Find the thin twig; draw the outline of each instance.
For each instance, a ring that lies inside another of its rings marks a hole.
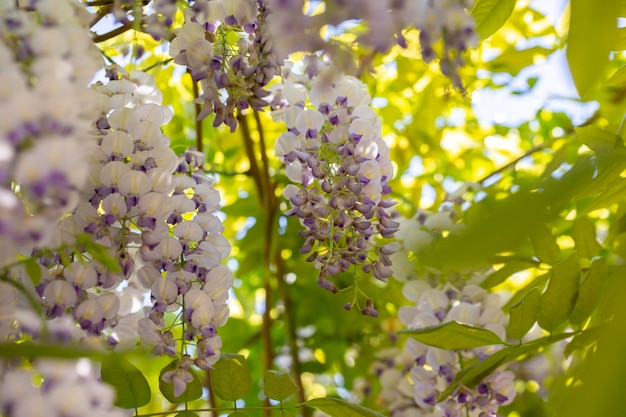
[[[84,5],[88,7],[95,6],[104,6],[113,5],[115,1],[111,0],[94,0],[92,1],[87,1],[83,2]]]
[[[113,38],[133,28],[134,21],[129,21],[123,25],[109,32],[100,35],[96,35],[92,38],[94,43],[99,43]]]

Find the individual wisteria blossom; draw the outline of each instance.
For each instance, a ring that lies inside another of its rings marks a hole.
[[[0,76],[3,80],[0,91],[0,198],[0,266],[16,260],[18,248],[28,248],[35,244],[48,244],[52,227],[61,216],[75,207],[78,202],[78,191],[85,183],[88,165],[84,157],[87,151],[84,136],[99,110],[93,103],[92,94],[86,87],[96,72],[102,65],[102,58],[89,37],[87,29],[87,13],[79,2],[67,0],[42,0],[30,2],[30,7],[18,7],[19,1],[0,1]]]
[[[320,272],[318,282],[321,287],[336,292],[336,286],[327,278],[345,271],[355,271],[358,264],[365,273],[371,273],[378,279],[384,281],[392,275],[390,255],[396,250],[397,243],[381,243],[379,238],[391,238],[400,225],[392,219],[388,209],[396,203],[387,197],[391,191],[389,182],[393,175],[393,168],[388,156],[389,150],[382,138],[380,121],[369,105],[370,97],[364,84],[354,77],[336,73],[332,67],[328,66],[311,77],[288,72],[283,83],[275,87],[278,99],[274,101],[278,108],[274,113],[275,118],[283,121],[289,129],[275,141],[275,155],[285,162],[287,177],[294,183],[285,186],[284,195],[293,207],[285,214],[299,217],[305,230],[299,233],[306,239],[300,253],[311,253],[308,258]],[[369,315],[377,315],[369,300],[363,312]]]
[[[32,367],[16,367],[12,365],[0,365],[0,412],[3,416],[12,417],[30,416],[53,417],[80,417],[84,416],[107,417],[123,417],[128,415],[125,411],[114,407],[115,392],[112,387],[102,382],[99,377],[99,373],[92,362],[86,359],[72,360],[61,360],[39,359],[33,362]],[[44,380],[42,384],[35,384],[35,380]]]
[[[460,386],[444,401],[438,402],[438,398],[452,383],[465,364],[482,360],[502,348],[495,345],[460,351],[450,351],[428,346],[408,337],[403,348],[391,348],[380,352],[377,361],[370,370],[380,378],[382,389],[379,398],[393,416],[495,416],[499,407],[510,404],[516,396],[514,384],[515,374],[506,368],[498,368],[474,387]],[[403,295],[414,304],[399,309],[399,318],[406,328],[415,329],[442,324],[453,320],[487,329],[504,339],[507,317],[501,309],[502,300],[499,294],[487,292],[477,285],[460,282],[456,285],[448,283],[432,287],[423,280],[413,280],[404,284]]]
[[[175,63],[186,66],[195,82],[199,81],[202,91],[196,102],[203,104],[203,111],[197,116],[201,119],[215,113],[214,126],[226,124],[233,132],[237,125],[235,111],[250,108],[260,110],[269,104],[265,99],[269,94],[264,88],[280,70],[284,56],[277,56],[274,52],[272,44],[267,34],[267,19],[271,12],[262,1],[248,0],[219,0],[213,1],[203,0],[194,2],[192,6],[184,9],[185,23],[175,30],[175,37],[171,43],[169,52]]]

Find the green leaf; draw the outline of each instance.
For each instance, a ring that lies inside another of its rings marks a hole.
[[[556,265],[552,268],[550,281],[546,290],[543,294],[541,300],[541,306],[538,318],[538,322],[541,327],[548,331],[552,331],[565,321],[572,310],[576,301],[579,286],[580,268],[577,255],[575,253]]]
[[[290,375],[272,370],[266,370],[264,374],[264,391],[266,396],[271,399],[279,401],[282,401],[287,399],[299,391],[299,389],[289,376]]]
[[[474,18],[476,23],[476,32],[484,39],[490,36],[498,30],[506,21],[511,15],[515,7],[515,0],[476,0],[470,12]]]
[[[626,85],[626,65],[623,65],[609,78],[605,84],[607,87],[611,87],[622,88]]]
[[[601,247],[596,238],[596,231],[594,223],[588,217],[577,217],[574,221],[572,227],[572,237],[574,240],[576,249],[579,257],[583,262],[590,263],[592,258],[600,252]]]
[[[239,354],[232,354],[222,353],[220,359],[215,365],[213,370],[211,370],[211,381],[216,395],[220,398],[226,401],[235,401],[245,397],[249,390],[251,385],[251,376],[244,356]]]
[[[5,358],[36,358],[40,357],[55,358],[74,358],[87,357],[97,359],[104,357],[102,350],[95,350],[78,344],[70,345],[66,343],[42,343],[24,342],[22,343],[0,343],[0,357]]]
[[[488,275],[485,280],[481,283],[481,287],[488,289],[500,284],[506,280],[510,276],[515,273],[526,269],[530,267],[536,265],[532,262],[518,261],[515,260],[508,263],[504,266],[496,271]]]
[[[543,223],[546,213],[546,197],[539,193],[534,193],[527,191],[521,191],[503,199],[498,199],[494,196],[488,196],[468,209],[466,217],[467,227],[460,232],[449,236],[434,243],[417,254],[418,259],[421,264],[435,267],[439,269],[452,269],[478,267],[486,264],[493,255],[501,252],[515,250],[520,243],[528,240],[528,233]]]
[[[200,416],[196,413],[188,410],[184,410],[178,413],[177,413],[175,417],[198,417]]]
[[[569,357],[574,351],[579,350],[585,349],[597,343],[599,337],[605,329],[601,326],[594,326],[596,327],[591,327],[584,330],[579,334],[572,338],[572,339],[564,349],[564,356]]]
[[[507,336],[516,339],[522,339],[534,324],[537,318],[541,304],[541,291],[535,287],[528,292],[522,300],[515,304],[509,309],[510,319],[507,329]]]
[[[318,398],[307,401],[303,404],[321,411],[327,414],[331,417],[385,417],[379,413],[359,405],[340,399],[326,397],[328,398]]]
[[[609,60],[609,54],[616,38],[617,24],[617,8],[607,4],[599,7],[596,0],[570,0],[570,23],[568,43],[566,52],[572,78],[580,96],[584,98],[588,96],[603,75]]]
[[[536,63],[552,53],[554,49],[545,48],[540,46],[534,46],[529,48],[521,50],[511,49],[507,50],[499,55],[491,61],[486,62],[487,69],[493,72],[505,72],[515,76],[524,69]]]
[[[31,280],[34,286],[38,285],[41,279],[42,274],[41,267],[39,263],[35,258],[27,258],[23,261],[26,272]]]
[[[613,204],[623,201],[626,197],[626,179],[623,178],[619,178],[614,181],[600,194],[595,198],[580,211],[580,214],[586,214],[599,209],[608,207]]]
[[[77,244],[84,248],[94,259],[105,267],[110,271],[116,273],[121,273],[122,271],[121,267],[115,258],[110,254],[108,249],[104,246],[91,241],[93,237],[87,234],[82,234],[77,237]]]
[[[535,255],[539,260],[550,264],[556,261],[560,253],[560,248],[549,227],[545,225],[540,225],[530,233],[530,239],[534,249]]]
[[[189,368],[188,371],[192,376],[192,381],[187,383],[186,389],[178,398],[174,393],[174,383],[163,381],[162,377],[166,372],[176,370],[179,362],[178,360],[174,360],[161,370],[159,377],[159,388],[164,397],[173,404],[175,404],[192,401],[201,397],[202,395],[202,384],[196,373],[193,369]]]
[[[600,128],[596,126],[575,127],[576,136],[578,140],[598,154],[607,155],[614,151],[617,147],[623,147],[623,143],[619,136],[605,129]]]
[[[241,411],[236,411],[228,415],[228,417],[248,417],[248,414],[245,413]]]
[[[508,347],[496,352],[488,357],[465,368],[458,373],[455,379],[440,395],[436,401],[440,402],[444,400],[451,395],[462,385],[471,388],[480,382],[500,366],[506,363],[531,356],[543,350],[544,347],[572,336],[572,333],[564,333],[536,340],[522,345]]]
[[[580,285],[578,297],[569,317],[570,321],[574,324],[581,324],[590,316],[597,304],[607,279],[608,271],[605,258],[600,258],[593,262],[589,271]]]
[[[427,345],[436,347],[447,350],[465,350],[487,345],[502,344],[507,344],[494,333],[486,329],[456,322],[451,320],[450,322],[434,326],[431,326],[419,329],[411,329],[398,331],[398,334],[409,334],[416,340]]]
[[[503,309],[508,310],[511,306],[516,304],[524,298],[528,292],[532,291],[535,288],[539,288],[542,292],[549,280],[550,273],[546,273],[537,277],[527,284],[522,289],[518,290],[504,306]]]
[[[115,406],[128,409],[132,409],[140,407],[149,403],[151,398],[151,391],[150,386],[147,380],[140,370],[127,360],[117,355],[112,354],[105,357],[102,362],[101,373],[102,381],[110,385],[114,388],[116,393]]]

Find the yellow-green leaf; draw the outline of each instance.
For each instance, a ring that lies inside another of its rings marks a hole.
[[[515,0],[476,0],[470,12],[474,18],[476,23],[476,32],[484,39],[490,36],[498,30],[506,21],[511,15],[515,7]]]
[[[597,304],[603,288],[607,281],[608,270],[605,257],[596,260],[591,264],[591,268],[580,285],[577,299],[569,318],[573,324],[580,324],[590,316]]]
[[[496,271],[488,275],[485,280],[481,283],[481,287],[488,289],[498,285],[506,280],[510,276],[515,273],[526,269],[530,267],[535,264],[530,262],[520,261],[515,260],[508,263],[504,266]]]
[[[572,227],[572,237],[574,240],[577,252],[580,259],[590,263],[592,258],[600,252],[601,247],[596,238],[596,231],[594,223],[587,217],[579,217],[574,220]]]
[[[548,331],[552,331],[565,321],[572,310],[576,301],[579,286],[580,268],[577,255],[575,253],[553,267],[551,273],[550,281],[546,290],[541,297],[541,306],[538,317],[538,322],[541,327]]]
[[[566,52],[572,78],[580,96],[585,99],[603,76],[609,60],[609,54],[616,38],[617,22],[617,9],[613,1],[604,2],[600,5],[596,0],[570,0],[570,23],[568,43]]]
[[[530,329],[536,321],[541,304],[541,291],[535,287],[530,290],[521,301],[515,304],[509,309],[510,319],[507,329],[507,336],[516,339],[522,339]]]
[[[486,329],[452,321],[451,321],[443,324],[417,329],[411,329],[398,331],[398,334],[410,334],[412,338],[427,345],[448,350],[465,350],[487,345],[502,344],[506,344],[496,334]]]
[[[282,401],[287,399],[299,391],[299,389],[289,376],[288,374],[283,373],[272,370],[266,370],[264,374],[264,392],[267,397],[274,400]]]
[[[226,401],[235,401],[244,397],[250,389],[251,383],[251,376],[244,356],[239,354],[230,354],[222,353],[220,359],[215,365],[213,370],[211,370],[211,381],[216,395],[220,398]]]
[[[531,231],[530,235],[530,239],[534,249],[535,255],[541,262],[552,263],[558,259],[560,253],[560,249],[549,227],[545,225],[540,225]]]
[[[331,417],[385,417],[379,413],[359,405],[343,400],[336,398],[317,398],[305,402],[304,405],[317,409],[327,414]]]
[[[101,376],[102,381],[112,386],[115,390],[116,396],[114,404],[118,407],[129,409],[133,409],[148,404],[151,398],[151,391],[150,386],[147,380],[140,370],[127,360],[117,355],[108,355],[102,362]]]

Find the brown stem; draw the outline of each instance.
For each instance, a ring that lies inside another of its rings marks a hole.
[[[88,7],[93,6],[102,6],[113,5],[114,1],[115,0],[95,0],[91,1],[87,1],[83,2],[84,5]]]
[[[194,80],[191,76],[190,70],[187,70],[190,75],[192,79],[192,83],[194,99],[195,118],[196,132],[196,147],[199,152],[203,152],[203,120],[199,119],[200,111],[201,113],[202,108],[200,103],[196,102],[199,96],[199,91],[198,82]]]
[[[90,28],[92,28],[103,18],[107,15],[109,14],[112,9],[112,5],[107,5],[105,6],[100,8],[96,14],[94,16],[89,25]]]
[[[250,170],[257,189],[259,193],[259,198],[262,202],[265,194],[261,179],[261,175],[254,149],[254,145],[251,136],[249,127],[246,116],[239,112],[237,115],[237,119],[241,130],[246,154],[249,160]]]
[[[299,390],[297,394],[299,403],[304,403],[306,400],[306,396],[302,382],[302,372],[298,354],[299,350],[297,343],[295,312],[289,291],[285,284],[284,277],[285,273],[284,262],[278,250],[275,254],[275,261],[278,286],[279,293],[283,301],[285,312],[282,317],[284,323],[287,330],[289,351],[292,362],[292,375]],[[311,415],[311,410],[307,407],[302,407],[302,416],[307,417]]]
[[[241,128],[245,148],[250,163],[250,167],[259,195],[259,200],[265,213],[265,243],[262,256],[263,277],[265,296],[265,306],[261,334],[264,352],[264,369],[272,369],[274,355],[271,334],[272,319],[271,312],[273,306],[272,297],[272,282],[271,259],[276,215],[275,214],[276,200],[274,188],[269,177],[268,164],[262,129],[260,124],[256,125],[260,136],[260,143],[261,165],[259,165],[254,147],[254,142],[251,136],[248,121],[245,115],[238,113],[237,119]],[[264,411],[264,415],[268,417],[272,414],[269,408]],[[265,405],[269,407],[269,398],[265,398]]]
[[[209,408],[215,409],[217,408],[216,401],[216,397],[213,389],[211,375],[211,370],[207,370],[209,371],[206,371],[206,386],[208,390],[209,396],[208,400],[209,404]],[[217,417],[217,415],[215,411],[211,411],[210,417]]]
[[[276,198],[274,192],[275,186],[272,186],[271,181],[269,174],[269,163],[266,151],[266,145],[264,132],[261,121],[260,117],[259,112],[255,111],[253,112],[259,135],[259,141],[261,152],[261,159],[263,166],[263,171],[266,175],[263,175],[265,190],[268,193],[267,198],[268,207],[269,205],[273,211],[273,206],[276,202]]]

